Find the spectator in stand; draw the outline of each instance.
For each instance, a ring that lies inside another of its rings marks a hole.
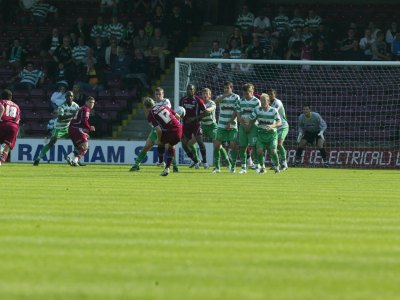
[[[118,55],[119,52],[121,48],[118,44],[117,40],[114,38],[112,38],[110,42],[110,46],[108,46],[105,50],[105,62],[108,67],[111,67],[111,65],[113,61]]]
[[[263,51],[263,57],[266,59],[270,59],[271,57],[272,51],[272,47],[271,30],[267,28],[264,31],[262,36],[260,37],[259,38],[260,46],[262,47]]]
[[[318,30],[319,25],[322,23],[322,18],[315,13],[314,9],[310,9],[308,12],[308,16],[305,21],[305,25],[309,26],[311,32],[317,32]]]
[[[377,31],[377,38],[372,45],[371,48],[373,54],[372,56],[372,60],[377,61],[385,61],[391,60],[391,55],[388,53],[387,48],[387,44],[385,41],[385,37],[383,32],[379,31],[378,33]]]
[[[87,97],[87,95],[82,92],[79,84],[74,84],[72,89],[73,95],[73,101],[77,103],[79,106],[83,106],[85,104]]]
[[[237,43],[237,41],[238,40],[234,39],[230,41],[232,42],[231,43],[229,53],[231,59],[239,59],[241,58],[242,52]]]
[[[74,34],[78,37],[82,37],[86,40],[84,41],[89,41],[90,39],[90,29],[89,27],[85,22],[82,16],[79,16],[76,20],[76,22],[72,28],[71,32],[76,33]]]
[[[101,0],[100,3],[100,12],[103,14],[108,16],[113,15],[113,16],[116,15],[118,10],[117,9],[118,0]]]
[[[128,22],[125,28],[124,29],[121,41],[120,40],[121,45],[127,49],[131,48],[133,44],[133,39],[135,35],[135,28],[133,22],[134,21],[128,21]]]
[[[34,63],[30,61],[28,61],[25,68],[17,75],[11,80],[14,81],[19,78],[20,80],[19,82],[12,85],[10,89],[16,89],[27,90],[29,91],[37,87],[39,83],[43,84],[45,79],[45,75],[42,71],[38,69],[34,69]]]
[[[124,27],[118,20],[117,16],[113,15],[111,19],[111,23],[107,26],[108,33],[108,37],[109,39],[114,38],[116,38],[118,42],[122,39],[124,31]]]
[[[62,43],[62,35],[59,33],[58,28],[54,27],[52,30],[51,34],[43,40],[42,45],[43,51],[41,55],[42,57],[46,57],[49,53],[51,57],[52,55],[53,57],[54,52]]]
[[[93,56],[96,60],[96,64],[99,68],[103,69],[105,67],[106,63],[106,48],[103,44],[102,39],[99,37],[98,36],[95,40],[95,44],[92,49],[93,51]]]
[[[301,53],[304,46],[304,42],[300,40],[301,41],[296,41],[292,43],[290,47],[288,49],[285,55],[285,59],[288,60],[300,60],[301,58]]]
[[[255,18],[254,14],[249,11],[249,8],[247,4],[242,5],[242,12],[237,16],[236,20],[235,25],[239,27],[245,39],[246,44],[252,34],[254,23]]]
[[[150,40],[149,47],[151,56],[156,56],[159,58],[160,62],[160,68],[164,73],[165,69],[165,65],[166,57],[171,53],[168,49],[168,41],[166,37],[161,33],[161,29],[159,28],[155,28],[154,35]]]
[[[147,60],[144,56],[143,52],[139,49],[135,49],[134,53],[134,57],[132,61],[131,68],[131,73],[126,76],[126,79],[132,79],[132,81],[135,79],[139,80],[142,85],[145,89],[149,89],[149,85],[147,81],[148,64]]]
[[[130,72],[130,67],[132,63],[132,57],[126,54],[126,50],[125,49],[121,47],[116,58],[112,61],[111,66],[111,74],[114,79],[124,79]]]
[[[144,28],[145,34],[150,40],[154,35],[154,27],[152,23],[150,22],[152,21],[146,21]]]
[[[108,27],[105,23],[104,25],[103,17],[98,15],[96,23],[91,29],[90,36],[93,42],[97,37],[100,37],[103,41],[103,42],[107,39],[108,35]]]
[[[273,35],[281,39],[283,39],[288,35],[289,29],[289,17],[286,15],[284,6],[280,6],[278,10],[278,14],[273,20],[273,31],[274,29]]]
[[[185,45],[187,40],[186,21],[183,14],[181,12],[181,7],[177,4],[175,4],[172,9],[172,13],[168,19],[168,28],[169,36],[171,40],[175,41],[170,50],[175,54],[179,53],[179,52]]]
[[[50,98],[51,102],[50,104],[52,111],[56,111],[60,105],[61,105],[65,102],[66,98],[65,96],[66,90],[66,89],[64,85],[59,85],[56,91],[52,93],[51,97]]]
[[[57,18],[58,16],[58,12],[57,8],[47,3],[46,3],[42,0],[36,0],[36,2],[31,8],[32,15],[34,23],[38,25],[44,24],[47,20],[48,14],[50,13],[54,13],[54,17]]]
[[[73,75],[69,71],[64,68],[64,64],[61,62],[59,62],[55,71],[53,74],[49,74],[49,78],[50,76],[52,83],[50,87],[49,85],[49,89],[54,89],[59,86],[61,85],[65,87],[66,89],[69,87],[73,80]]]
[[[53,54],[52,59],[53,57],[53,62],[50,67],[50,71],[51,73],[60,62],[64,64],[64,68],[70,72],[71,74],[75,73],[75,69],[72,56],[72,49],[70,45],[70,37],[68,36],[64,36],[63,39],[63,43],[59,46],[56,49]]]
[[[212,43],[212,47],[208,54],[206,54],[206,57],[211,58],[216,58],[218,59],[223,57],[224,49],[220,47],[220,44],[218,40],[214,40]]]
[[[258,36],[262,36],[266,28],[271,28],[271,24],[270,19],[266,16],[267,12],[265,8],[262,8],[259,15],[255,18],[253,26],[253,37],[254,35]]]
[[[376,35],[379,30],[380,32],[380,29],[376,27],[375,23],[372,21],[370,21],[368,25],[369,30],[370,29],[372,37],[375,39],[376,39]]]
[[[324,23],[320,23],[320,24],[317,31],[313,33],[313,39],[316,41],[321,40],[319,39],[323,40],[325,47],[331,48],[329,47],[331,47],[333,43],[332,40],[332,36],[328,29],[325,25]]]
[[[288,40],[288,48],[290,48],[292,47],[294,43],[299,42],[304,42],[304,41],[302,33],[302,28],[298,27],[299,28],[296,28],[293,34],[293,35],[290,36]]]
[[[331,60],[332,58],[330,49],[326,46],[325,41],[325,40],[321,38],[317,40],[316,44],[316,48],[314,52],[314,60]]]
[[[199,8],[198,1],[194,0],[185,0],[183,4],[183,8],[182,10],[186,23],[186,27],[188,31],[189,36],[193,35],[198,36],[198,31],[201,23],[200,19],[201,13],[198,12],[202,10],[200,6]]]
[[[244,38],[240,28],[241,27],[235,26],[234,30],[232,34],[228,40],[227,43],[227,48],[230,48],[231,46],[231,42],[232,40],[236,40],[237,44],[240,48],[243,48],[245,46],[244,42]]]
[[[155,12],[154,13],[151,17],[152,24],[156,27],[161,28],[165,28],[166,24],[166,19],[164,13],[163,7],[161,5],[157,5],[155,8]]]
[[[397,32],[399,31],[398,26],[396,21],[392,21],[394,22],[391,22],[391,26],[386,32],[386,40],[385,38],[387,45],[388,43],[388,47],[391,47],[393,39],[394,39]]]
[[[304,41],[303,46],[301,50],[300,59],[303,60],[312,60],[313,58],[313,41],[312,39],[308,39]],[[304,65],[302,68],[302,70],[307,70],[311,67],[308,65]]]
[[[400,32],[397,32],[395,35],[395,37],[392,42],[391,48],[391,52],[394,60],[400,60]]]
[[[371,60],[372,58],[373,53],[372,50],[372,45],[375,41],[375,40],[372,36],[371,32],[369,28],[368,27],[365,31],[364,37],[361,38],[359,44],[360,48],[363,53],[363,59],[366,60]]]
[[[73,32],[71,32],[67,35],[70,37],[70,46],[72,49],[76,46],[78,45],[78,39],[77,35]]]
[[[149,52],[149,43],[150,41],[148,36],[146,36],[144,29],[145,28],[140,28],[136,37],[134,37],[133,42],[134,49],[138,49],[142,52],[143,52],[145,56],[148,56]]]
[[[18,38],[15,38],[12,45],[6,50],[3,51],[3,57],[14,70],[15,71],[19,70],[25,59],[25,55],[27,54],[27,50],[22,47]]]
[[[346,38],[344,38],[340,44],[340,49],[339,47],[340,53],[340,58],[343,60],[360,60],[360,57],[359,42],[356,40],[354,30],[353,28],[349,28],[347,32],[347,34]]]
[[[293,12],[293,17],[290,21],[289,23],[290,29],[294,31],[298,28],[302,28],[305,26],[305,22],[304,18],[301,17],[301,13],[299,8],[295,8]]]
[[[313,38],[313,34],[310,30],[310,29],[308,25],[305,25],[302,29],[302,35],[303,41],[305,41],[309,39],[312,39]]]
[[[263,59],[265,54],[264,51],[264,50],[260,44],[259,39],[257,36],[253,36],[252,41],[252,43],[247,47],[246,51],[246,55],[248,59]]]
[[[96,91],[98,92],[104,90],[104,86],[102,84],[102,76],[101,71],[98,71],[92,59],[88,59],[86,65],[86,77],[84,81],[80,81],[79,84],[81,86],[82,90],[91,91]]]
[[[72,57],[74,62],[76,66],[80,68],[81,67],[84,65],[84,62],[87,58],[87,54],[90,47],[85,44],[85,41],[83,37],[79,37],[78,40],[78,45],[73,48],[72,51]]]

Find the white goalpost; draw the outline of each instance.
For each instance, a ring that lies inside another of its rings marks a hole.
[[[241,86],[249,81],[254,84],[256,94],[272,88],[277,91],[277,96],[284,104],[290,128],[285,144],[288,151],[288,162],[293,164],[295,155],[298,117],[304,104],[310,104],[312,111],[320,113],[328,125],[325,135],[330,165],[337,167],[357,168],[400,168],[400,62],[334,61],[309,61],[221,59],[175,58],[174,104],[176,108],[179,98],[186,94],[186,87],[190,83],[195,85],[199,96],[202,88],[207,87],[211,89],[214,97],[223,93],[223,85],[225,81],[232,81],[234,85],[234,92],[242,96]],[[319,151],[311,146],[304,152],[302,160],[307,165],[320,164]]]

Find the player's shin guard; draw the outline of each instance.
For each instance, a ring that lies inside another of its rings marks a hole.
[[[279,157],[280,161],[286,161],[286,154],[287,156],[286,150],[283,145],[278,145],[277,149],[279,154]]]
[[[175,147],[172,147],[172,146],[167,149],[167,155],[166,168],[170,168],[170,167],[172,163],[172,161],[175,156]]]
[[[165,149],[165,145],[159,145],[157,149],[158,161],[160,163],[162,163],[164,161]]]

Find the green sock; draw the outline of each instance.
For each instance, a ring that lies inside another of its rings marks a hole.
[[[219,148],[219,153],[220,157],[222,155],[223,158],[227,161],[230,166],[231,164],[231,160],[230,162],[229,156],[225,148],[221,146],[220,150]]]
[[[142,151],[141,151],[135,160],[135,163],[133,163],[137,166],[139,166],[145,157],[146,157],[147,153],[148,152]]]
[[[231,159],[232,167],[236,167],[236,163],[238,151],[235,149],[236,150],[231,150]]]
[[[194,156],[197,160],[197,161],[201,161],[199,159],[199,155],[196,147],[194,143],[193,145],[189,147],[190,151],[192,152]]]
[[[286,161],[286,149],[282,146],[278,146],[278,150],[277,148],[279,155],[280,162],[281,161]]]
[[[220,169],[220,151],[222,150],[218,149],[217,151],[215,147],[213,152],[214,154],[214,166],[216,169]],[[221,148],[223,148],[222,146]]]
[[[265,168],[265,152],[264,152],[260,154],[257,154],[258,160],[258,161],[261,165],[262,168]]]
[[[178,166],[176,158],[176,156],[174,156],[172,162],[173,167],[177,167]]]
[[[49,144],[46,144],[41,150],[39,155],[38,158],[38,159],[42,159],[46,154],[49,150],[50,148]]]
[[[273,162],[274,167],[280,166],[279,165],[279,158],[277,152],[273,153],[270,153],[271,158]]]

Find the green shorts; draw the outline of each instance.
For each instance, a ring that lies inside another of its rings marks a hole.
[[[237,129],[229,129],[217,128],[215,141],[216,140],[217,140],[224,143],[225,142],[238,142],[238,138],[237,133],[238,133]]]
[[[202,125],[201,128],[202,126],[203,135],[204,137],[208,137],[214,140],[216,139],[217,131],[217,124],[212,124],[210,125]]]
[[[240,125],[239,128],[239,146],[242,147],[246,147],[248,146],[253,147],[256,145],[257,139],[257,132],[258,130],[256,125],[253,125],[250,130],[249,132],[245,132],[244,127]]]
[[[282,140],[283,141],[285,140],[287,135],[289,131],[289,127],[285,127],[287,128],[278,128],[277,130],[278,136],[278,140]]]
[[[58,128],[53,128],[51,137],[54,138],[58,139],[63,138],[69,138],[68,131],[68,126],[67,128],[63,128],[57,129]]]
[[[277,132],[273,131],[271,132],[267,132],[264,130],[258,130],[258,137],[256,147],[258,149],[262,148],[262,149],[270,151],[274,149],[277,149],[278,140],[278,136]]]

